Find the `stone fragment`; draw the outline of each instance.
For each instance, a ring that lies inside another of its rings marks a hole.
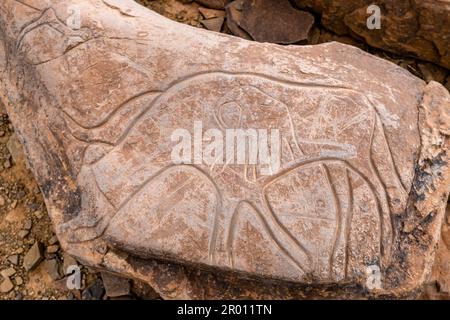
[[[430,273],[449,192],[450,95],[444,87],[433,81],[427,84],[400,67],[348,45],[330,43],[314,46],[285,46],[257,43],[174,23],[128,0],[95,2],[78,0],[49,1],[45,8],[30,0],[27,6],[15,1],[0,2],[0,43],[9,53],[0,59],[0,96],[23,142],[34,173],[44,196],[62,248],[88,266],[148,282],[163,298],[305,298],[314,293],[328,296],[331,288],[342,297],[414,297]],[[224,153],[226,133],[240,128],[248,135],[249,155]],[[63,22],[69,5],[78,4],[83,21],[81,29],[68,28]],[[99,280],[83,292],[84,299],[103,298],[103,286]],[[369,281],[374,273],[381,274],[380,282]],[[80,45],[69,44],[77,38]]]
[[[3,269],[5,270],[0,271],[0,275],[5,278],[13,276],[16,272],[16,270],[15,269],[11,267],[12,268]]]
[[[3,167],[7,169],[11,168],[12,165],[10,160],[8,159],[3,163]]]
[[[45,264],[46,270],[50,277],[55,281],[61,279],[60,268],[60,264],[57,258],[53,259],[50,259],[45,261]]]
[[[440,83],[444,83],[446,76],[447,71],[443,68],[430,63],[419,63],[418,66],[422,74],[425,81],[429,82],[431,81],[435,81]]]
[[[54,254],[58,252],[59,250],[59,245],[52,245],[48,246],[46,250],[48,254]]]
[[[130,284],[130,280],[125,278],[114,275],[110,273],[104,272],[101,273],[101,274],[105,290],[108,297],[117,297],[129,295],[131,286]]]
[[[3,207],[6,203],[6,201],[4,197],[0,195],[0,207]]]
[[[14,265],[18,265],[19,261],[19,256],[17,254],[13,254],[15,255],[12,255],[8,257],[8,261]]]
[[[41,243],[37,242],[36,241],[33,245],[25,255],[24,258],[23,265],[26,271],[32,271],[43,259],[43,251]]]
[[[32,226],[32,221],[31,219],[27,219],[24,224],[23,227],[24,230],[31,230]]]
[[[17,134],[14,132],[9,138],[7,143],[7,147],[11,156],[15,163],[21,163],[25,161],[24,159],[24,155],[22,146],[21,146],[19,140],[18,142]]]
[[[225,11],[221,10],[217,10],[205,8],[200,7],[198,10],[200,10],[199,11],[205,19],[209,19],[216,18],[225,17]]]
[[[244,39],[253,40],[249,34],[245,30],[240,27],[240,22],[241,24],[243,6],[244,0],[235,0],[229,4],[225,7],[226,11],[226,23],[228,28],[231,32],[233,34]]]
[[[30,231],[28,230],[20,230],[18,233],[19,238],[23,239],[27,237],[29,235]]]
[[[219,18],[214,18],[206,20],[201,20],[200,22],[204,25],[206,29],[217,32],[220,32],[222,28],[222,26],[224,22],[224,17],[217,17]]]
[[[266,0],[262,1],[246,0],[243,3],[242,17],[240,25],[255,41],[285,44],[297,43],[301,41],[307,40],[311,29],[314,23],[314,18],[310,13],[298,10],[293,8],[288,0]]]
[[[14,289],[14,285],[10,279],[11,278],[5,278],[0,285],[0,293],[7,293],[13,290]]]
[[[63,273],[66,275],[70,273],[68,271],[70,267],[77,266],[78,264],[76,260],[71,256],[68,253],[64,252],[63,255]]]
[[[15,280],[15,284],[18,286],[22,285],[24,282],[22,277],[18,276],[13,280]]]
[[[407,54],[442,65],[448,69],[450,68],[450,10],[450,3],[446,1],[400,0],[396,1],[386,0],[381,0],[374,2],[363,0],[293,0],[298,7],[313,11],[321,15],[321,23],[328,29],[340,35],[349,34],[365,40],[371,46],[403,55]],[[381,24],[379,29],[367,28],[368,17],[379,14]],[[369,5],[376,5],[376,7],[369,8]]]
[[[82,299],[85,300],[101,300],[105,292],[105,290],[101,280],[99,279],[98,279],[82,292]]]
[[[41,219],[44,215],[44,213],[40,210],[35,210],[37,211],[33,212],[33,214],[37,219]]]

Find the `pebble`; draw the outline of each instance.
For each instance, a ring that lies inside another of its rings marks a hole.
[[[0,195],[0,206],[4,206],[6,203],[5,198],[4,197]]]
[[[42,247],[41,243],[37,242],[34,243],[34,244],[26,254],[24,258],[23,265],[26,270],[26,271],[30,271],[36,267],[42,261],[43,257],[42,251]]]
[[[52,259],[50,260],[46,260],[45,263],[46,269],[50,277],[55,281],[61,279],[61,275],[59,270],[60,266],[59,261],[56,259]]]
[[[7,160],[3,163],[4,168],[8,169],[11,168],[11,163],[9,159]]]
[[[30,231],[28,230],[21,230],[18,232],[18,236],[22,239],[26,238],[29,235]]]
[[[52,254],[53,254],[57,253],[59,249],[59,245],[50,245],[52,246],[48,246],[47,249],[47,253]]]
[[[15,282],[17,286],[19,286],[23,284],[24,282],[22,277],[18,276],[15,278]]]
[[[41,219],[43,216],[44,215],[42,211],[37,210],[37,212],[36,210],[33,214],[39,219]]]
[[[117,276],[106,272],[102,272],[101,275],[107,296],[113,298],[115,297],[126,296],[130,294],[131,287],[129,279]]]
[[[32,221],[31,219],[27,219],[24,224],[23,227],[23,229],[27,230],[31,230],[32,226]]]
[[[16,270],[15,269],[11,267],[12,268],[5,269],[1,271],[0,272],[1,276],[5,278],[7,278],[13,276],[16,272]]]
[[[14,285],[9,278],[10,277],[8,277],[4,279],[4,280],[0,285],[0,293],[7,293],[14,289]]]
[[[17,200],[13,200],[11,204],[10,205],[11,208],[14,209],[18,206],[17,205],[18,201]]]
[[[19,257],[16,253],[15,255],[12,255],[8,257],[8,261],[14,265],[18,265],[19,261]]]

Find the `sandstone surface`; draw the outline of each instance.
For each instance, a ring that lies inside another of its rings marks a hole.
[[[43,193],[61,245],[82,263],[149,282],[165,298],[301,297],[307,289],[320,291],[337,286],[347,295],[402,296],[414,295],[429,275],[449,193],[449,172],[450,96],[444,87],[432,81],[428,84],[395,65],[349,46],[336,43],[299,47],[256,43],[175,23],[129,0],[34,0],[22,1],[8,0],[0,3],[0,98],[5,105]],[[202,132],[222,132],[234,128],[280,130],[280,169],[267,175],[267,166],[248,162],[174,163],[172,156],[174,131],[181,129],[195,137],[196,123],[202,123]]]

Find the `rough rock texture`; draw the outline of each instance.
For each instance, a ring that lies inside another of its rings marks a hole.
[[[201,5],[214,9],[224,9],[226,4],[230,1],[228,0],[194,0]]]
[[[242,6],[242,21],[240,26],[250,34],[253,40],[260,42],[267,42],[285,44],[296,43],[307,39],[311,28],[314,23],[314,18],[310,13],[298,10],[292,7],[288,0],[272,0],[258,1],[246,0]]]
[[[335,43],[316,46],[290,47],[256,43],[193,28],[167,20],[133,2],[124,0],[18,1],[10,0],[0,3],[0,96],[10,115],[44,195],[62,247],[83,263],[149,282],[164,298],[295,298],[313,296],[413,296],[430,273],[449,190],[448,139],[450,132],[449,95],[444,87],[434,82],[427,84],[397,66],[352,47]],[[282,137],[281,170],[274,175],[262,175],[260,165],[213,164],[178,165],[171,162],[172,131],[181,128],[192,132],[195,121],[203,121],[203,130],[235,128],[279,128]],[[367,273],[372,267],[381,269],[381,286],[373,291]],[[66,8],[75,4],[80,11],[81,28],[73,28],[71,13]]]
[[[294,0],[298,7],[312,10],[321,15],[321,22],[324,26],[340,35],[349,33],[365,39],[369,45],[404,55],[409,55],[439,64],[450,69],[450,0],[381,0],[375,2],[371,0]],[[370,30],[367,26],[367,20],[370,15],[367,11],[368,5],[377,4],[381,9],[382,18],[380,30]]]

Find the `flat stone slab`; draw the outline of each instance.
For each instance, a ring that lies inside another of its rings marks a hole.
[[[430,272],[449,191],[448,138],[450,131],[449,92],[435,81],[428,84],[395,65],[350,46],[334,43],[301,47],[261,44],[174,23],[131,1],[100,0],[46,1],[30,0],[26,2],[8,1],[0,3],[0,94],[25,150],[32,170],[44,194],[61,246],[82,263],[149,282],[164,298],[301,297],[301,286],[346,288],[343,295],[406,296],[416,293]],[[258,157],[230,158],[226,134],[239,128],[250,135],[244,147],[258,146]],[[261,162],[265,145],[270,162]],[[189,155],[177,161],[173,154]],[[258,140],[250,140],[255,131]],[[263,132],[270,133],[265,141]]]

